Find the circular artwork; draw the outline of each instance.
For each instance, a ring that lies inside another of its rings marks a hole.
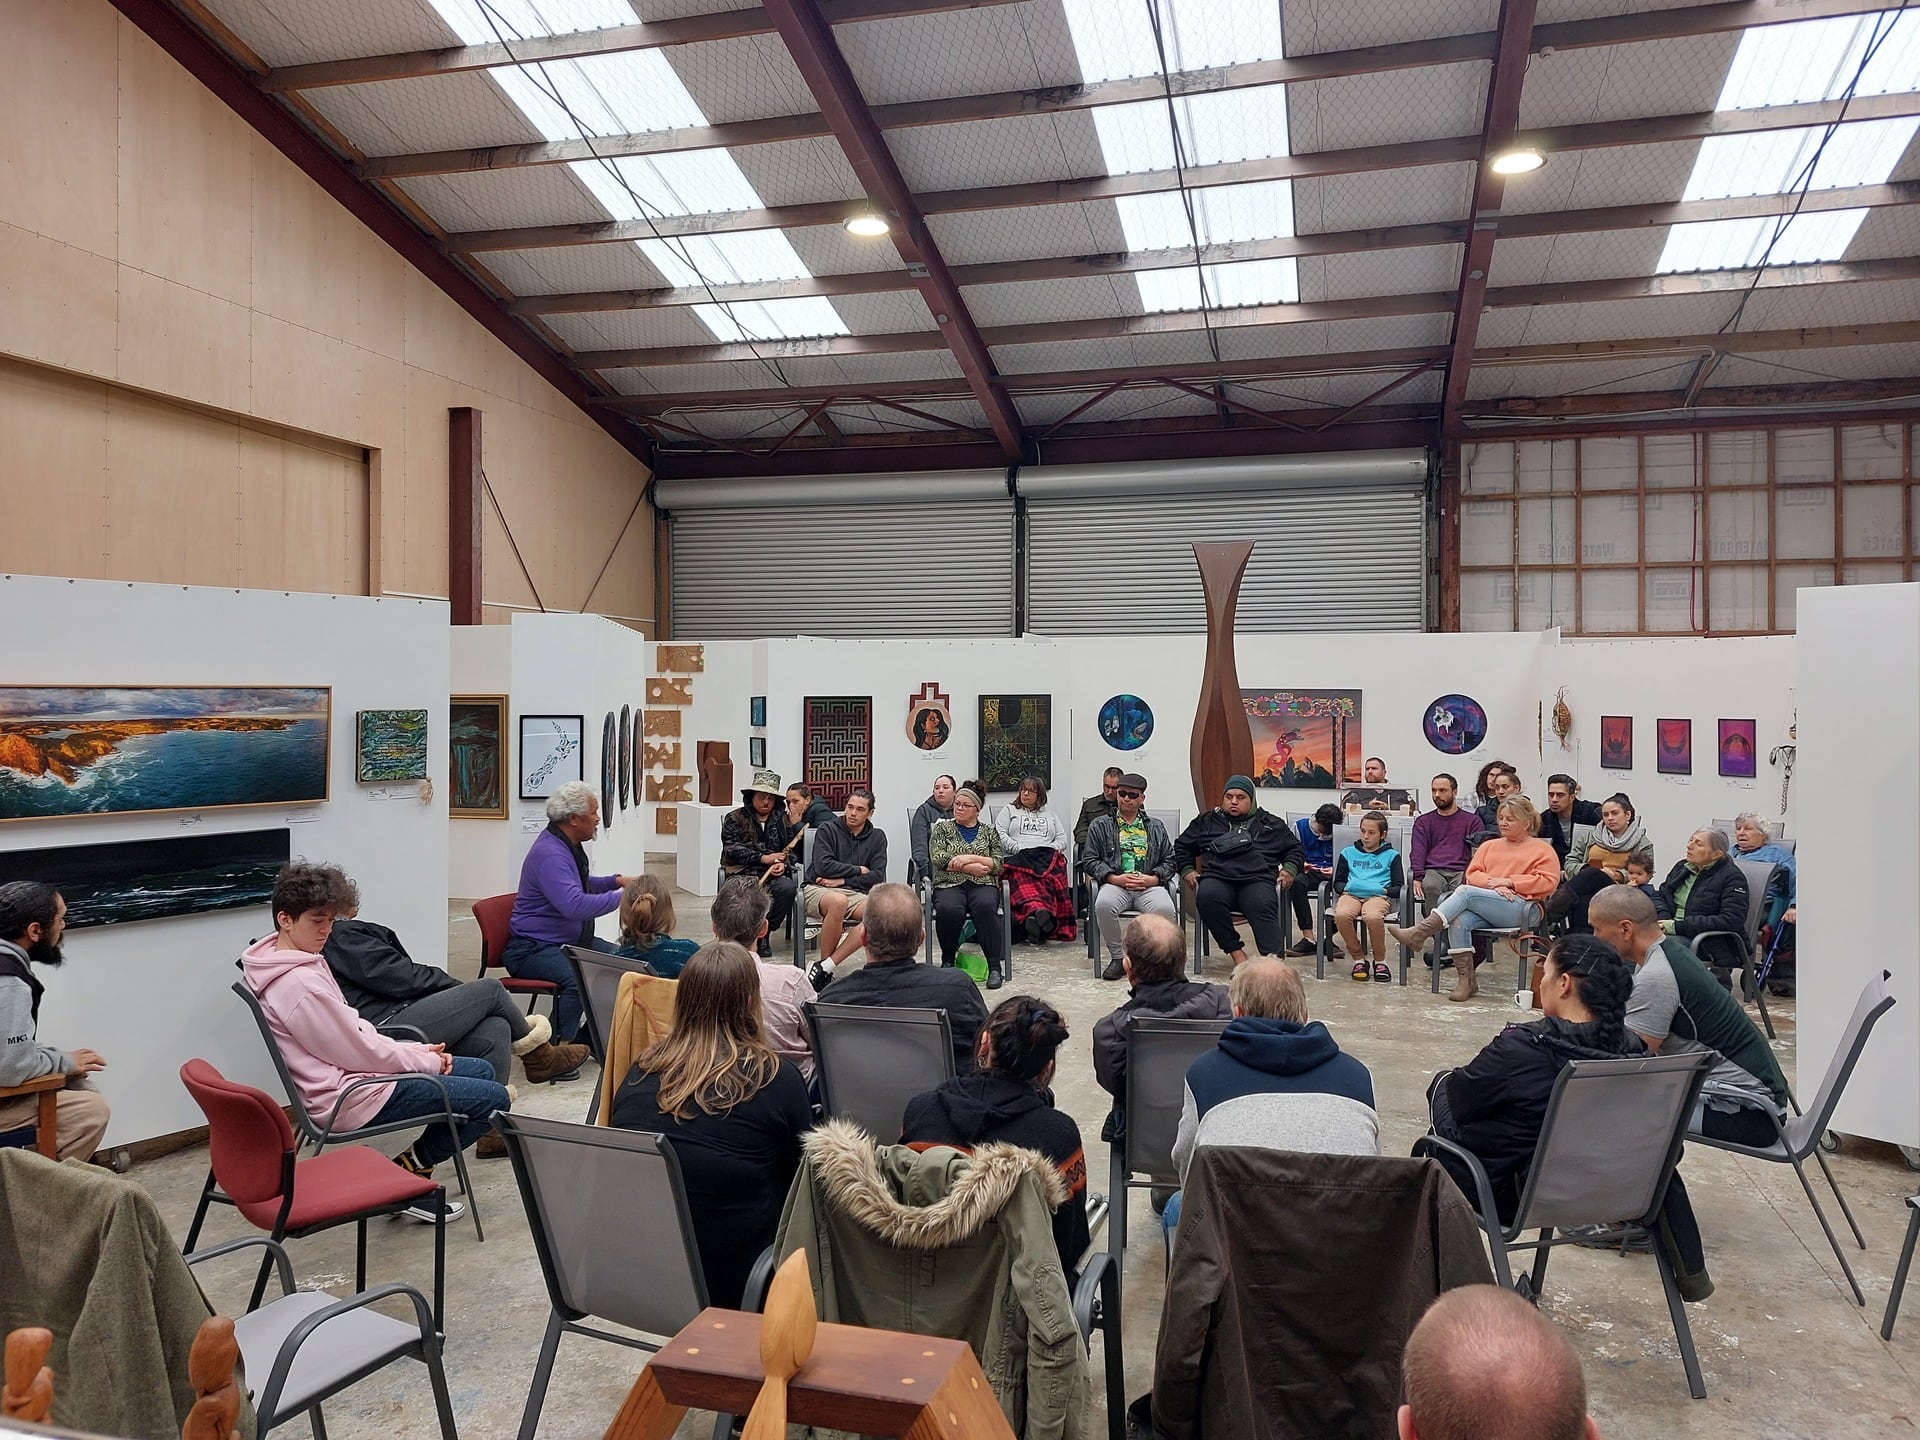
[[[1438,751],[1451,755],[1467,754],[1486,740],[1488,721],[1483,707],[1471,697],[1459,694],[1447,694],[1430,703],[1423,718],[1423,730],[1428,743]]]
[[[612,826],[618,771],[617,736],[617,723],[615,714],[610,710],[605,716],[602,741],[602,783],[600,799],[603,826],[610,830]]]
[[[1098,714],[1098,725],[1101,737],[1110,747],[1124,751],[1136,750],[1151,737],[1154,722],[1152,711],[1145,701],[1131,694],[1118,694],[1105,701]]]

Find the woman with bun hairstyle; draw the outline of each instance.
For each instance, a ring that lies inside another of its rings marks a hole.
[[[1066,1186],[1067,1199],[1054,1214],[1052,1229],[1061,1262],[1070,1284],[1091,1241],[1086,1211],[1086,1164],[1077,1122],[1054,1105],[1051,1089],[1057,1051],[1070,1034],[1059,1012],[1046,1002],[1030,996],[1014,996],[999,1003],[977,1041],[977,1073],[956,1077],[910,1101],[904,1112],[902,1142],[919,1151],[943,1145],[970,1153],[977,1146],[997,1142],[1037,1151],[1053,1162]]]

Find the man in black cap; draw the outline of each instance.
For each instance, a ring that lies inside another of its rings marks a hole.
[[[1181,835],[1175,845],[1175,866],[1188,876],[1198,915],[1216,945],[1231,955],[1236,966],[1247,959],[1244,944],[1232,920],[1236,912],[1249,920],[1260,955],[1279,955],[1283,947],[1279,891],[1295,882],[1302,864],[1302,849],[1294,830],[1281,818],[1256,806],[1253,780],[1242,774],[1227,779],[1221,806],[1198,817]]]
[[[1096,886],[1092,915],[1110,954],[1103,980],[1124,979],[1122,938],[1129,918],[1150,913],[1173,920],[1177,911],[1169,888],[1176,873],[1173,844],[1161,822],[1143,812],[1147,780],[1135,772],[1118,776],[1115,815],[1098,814],[1092,818],[1081,853],[1083,869]]]

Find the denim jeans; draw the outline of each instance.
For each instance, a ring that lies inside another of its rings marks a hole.
[[[493,1113],[510,1109],[510,1100],[505,1087],[493,1079],[493,1069],[485,1060],[472,1057],[454,1057],[452,1072],[441,1077],[456,1115],[467,1117],[458,1124],[459,1149],[467,1149],[489,1129]],[[401,1080],[393,1086],[387,1101],[374,1118],[374,1123],[425,1117],[442,1113],[442,1090],[430,1079],[420,1077]],[[429,1168],[452,1157],[455,1148],[444,1123],[428,1126],[411,1146],[417,1163]]]
[[[513,978],[551,981],[559,987],[553,999],[552,1038],[555,1043],[584,1043],[584,1036],[580,1035],[584,1004],[571,965],[562,946],[523,937],[509,939],[502,956],[504,967]],[[617,947],[595,936],[589,948],[614,954]]]
[[[1463,885],[1446,898],[1433,912],[1441,915],[1448,922],[1450,947],[1455,950],[1471,949],[1473,931],[1480,929],[1524,927],[1530,923],[1533,902],[1522,899],[1507,900],[1491,889]]]
[[[497,979],[489,977],[435,992],[410,1003],[381,1022],[386,1025],[410,1025],[422,1031],[428,1043],[444,1043],[454,1054],[487,1060],[495,1079],[504,1085],[510,1081],[511,1045],[528,1034],[528,1021],[516,1002]]]

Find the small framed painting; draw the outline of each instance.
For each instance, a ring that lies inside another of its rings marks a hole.
[[[1599,764],[1603,769],[1631,770],[1634,764],[1633,741],[1633,718],[1629,716],[1603,716],[1600,722],[1600,751]]]
[[[519,770],[519,795],[522,800],[544,800],[568,780],[584,780],[584,715],[521,715],[520,720]]]
[[[750,712],[750,727],[764,727],[766,723],[766,696],[755,696],[750,698],[749,704]]]
[[[1657,774],[1690,775],[1692,771],[1692,719],[1662,719],[1656,721]]]
[[[759,736],[749,737],[749,765],[756,769],[766,768],[766,738]]]
[[[1721,777],[1751,779],[1757,776],[1756,722],[1752,719],[1723,719],[1717,721],[1717,740],[1718,772]]]

